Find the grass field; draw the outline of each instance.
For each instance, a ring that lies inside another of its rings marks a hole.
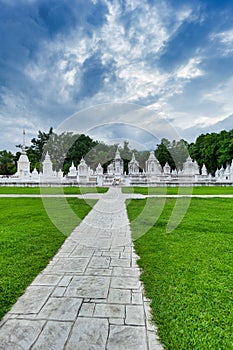
[[[76,194],[95,193],[103,193],[107,192],[108,188],[102,187],[40,187],[11,187],[5,186],[1,187],[0,185],[0,194],[41,194],[39,193],[45,194],[43,193],[52,194],[62,194],[64,191],[64,194]]]
[[[184,219],[174,231],[167,233],[165,228],[175,203],[175,199],[167,199],[161,216],[153,227],[143,236],[135,241],[135,249],[140,257],[139,264],[143,271],[141,276],[148,296],[152,301],[153,318],[158,327],[161,340],[167,350],[218,350],[233,349],[233,259],[233,217],[232,213],[233,199],[200,199],[194,198]],[[145,222],[150,220],[161,204],[160,199],[153,198],[148,200],[151,210],[144,214],[140,225],[135,219],[143,210],[146,200],[130,200],[127,207],[133,233],[136,234],[141,231]]]
[[[221,194],[225,195],[229,194],[233,194],[233,186],[198,186],[194,187],[179,187],[181,188],[175,187],[128,187],[122,188],[122,192],[125,193],[131,193],[142,194],[147,195],[148,194],[152,195],[169,194],[169,195],[178,194],[178,190],[182,193],[190,193],[198,195],[202,195]]]
[[[40,271],[45,268],[49,261],[55,254],[66,238],[52,223],[48,217],[46,211],[40,198],[19,198],[15,199],[11,198],[0,198],[0,267],[0,319],[7,312],[17,299]],[[84,200],[69,197],[68,201],[70,208],[77,214],[75,222],[74,218],[69,224],[70,233],[80,221],[88,213],[91,208]],[[63,202],[59,205],[59,199],[55,199],[60,211],[62,211]],[[47,199],[47,204],[50,200],[53,205],[54,199]],[[61,212],[56,211],[57,216],[61,216]],[[88,200],[93,205],[96,201]]]

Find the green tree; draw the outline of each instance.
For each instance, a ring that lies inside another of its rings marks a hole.
[[[30,165],[32,171],[35,167],[39,171],[41,167],[41,162],[43,154],[44,149],[47,143],[52,136],[53,134],[53,128],[51,127],[48,132],[48,133],[43,132],[39,130],[38,132],[38,136],[37,137],[32,139],[31,142],[31,146],[26,148],[26,151],[31,164]],[[21,148],[23,146],[19,145],[20,149]]]
[[[176,168],[175,163],[171,155],[171,145],[170,141],[165,138],[162,138],[160,144],[157,144],[157,147],[155,151],[155,155],[159,162],[162,167],[164,167],[167,162],[171,168],[174,169]]]
[[[13,175],[15,172],[16,174],[16,169],[15,156],[11,152],[6,150],[2,150],[1,152],[0,150],[0,174],[3,175]]]

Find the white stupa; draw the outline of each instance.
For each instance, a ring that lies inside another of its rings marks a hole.
[[[23,130],[23,142],[22,151],[18,161],[17,162],[17,172],[15,175],[21,179],[25,179],[30,177],[30,162],[26,153],[25,146],[25,130]]]
[[[148,160],[146,162],[146,173],[149,175],[160,175],[162,171],[161,166],[159,162],[155,156],[154,152],[152,151],[151,150]]]

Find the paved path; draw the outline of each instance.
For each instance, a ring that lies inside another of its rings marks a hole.
[[[119,188],[111,188],[106,194],[98,196],[99,200],[93,209],[67,239],[57,254],[45,269],[33,282],[1,322],[0,335],[0,350],[25,350],[29,349],[54,350],[64,349],[69,350],[106,350],[162,350],[162,346],[158,342],[155,329],[149,322],[150,315],[149,302],[143,295],[143,289],[139,279],[139,269],[136,263],[137,257],[133,249],[130,234],[130,230],[124,201],[127,196],[122,194]]]

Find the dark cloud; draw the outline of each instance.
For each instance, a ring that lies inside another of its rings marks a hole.
[[[205,115],[211,120],[211,115],[218,120],[231,113],[231,79],[233,66],[232,55],[233,34],[231,39],[232,17],[232,2],[215,0],[207,1],[196,1],[170,0],[158,2],[154,0],[143,1],[133,0],[129,2],[122,1],[60,0],[0,0],[0,119],[5,128],[7,119],[18,128],[26,124],[31,128],[46,129],[56,125],[69,115],[88,107],[105,102],[118,101],[132,102],[155,109],[158,113],[167,114],[174,124],[179,118],[181,125]],[[154,121],[140,120],[142,124],[150,128]],[[220,97],[220,83],[225,90]],[[227,43],[224,33],[229,30]],[[105,120],[115,117],[107,115]]]

